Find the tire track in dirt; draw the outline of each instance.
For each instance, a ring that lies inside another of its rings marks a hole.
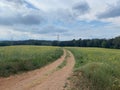
[[[67,78],[71,75],[73,67],[74,67],[75,62],[74,57],[70,51],[64,50],[64,55],[60,58],[54,62],[40,69],[39,69],[25,73],[21,74],[22,75],[17,75],[6,78],[0,78],[0,90],[63,90],[66,82],[67,82]],[[55,69],[66,59],[67,62],[65,66],[62,68],[58,70]],[[68,51],[69,55],[70,56],[65,56],[68,54],[66,54]]]

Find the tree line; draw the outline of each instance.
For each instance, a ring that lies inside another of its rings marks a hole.
[[[84,40],[81,39],[77,40],[73,39],[72,41],[65,41],[59,42],[59,46],[71,46],[84,47],[96,47],[109,48],[115,48],[120,49],[120,36],[115,38],[109,39],[82,39]]]
[[[83,39],[75,40],[75,39],[68,41],[51,41],[47,40],[49,41],[43,40],[31,40],[17,41],[0,41],[0,46],[4,46],[19,45],[39,45],[43,46],[41,45],[50,46],[63,46],[61,47],[65,46],[69,46],[74,47],[72,46],[77,47],[96,47],[109,48],[113,48],[120,49],[120,36],[110,39]]]

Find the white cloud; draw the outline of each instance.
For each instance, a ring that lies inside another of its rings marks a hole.
[[[66,9],[71,7],[69,6],[72,6],[76,1],[74,0],[28,0],[28,2],[29,2],[37,7],[42,10],[45,11],[49,12],[50,11],[56,11],[58,9]],[[77,0],[77,1],[81,1],[82,0]]]
[[[120,18],[118,17],[110,19],[100,19],[96,17],[96,15],[104,11],[109,5],[113,5],[118,1],[116,0],[68,0],[9,0],[1,0],[0,3],[0,33],[0,39],[9,39],[10,37],[9,32],[12,32],[14,39],[31,39],[29,38],[38,39],[56,39],[56,34],[59,34],[63,37],[60,39],[73,39],[74,35],[76,35],[76,37],[89,38],[94,37],[92,38],[97,38],[103,37],[104,33],[106,33],[106,37],[110,37],[114,36],[116,32],[120,33],[119,29],[120,23]],[[103,29],[103,26],[107,26],[105,27]],[[105,23],[109,23],[110,24],[105,24]],[[100,33],[99,34],[99,35],[96,34]],[[88,33],[90,34],[85,34]]]

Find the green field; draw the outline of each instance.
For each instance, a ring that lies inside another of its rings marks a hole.
[[[120,50],[110,49],[92,48],[79,48],[75,47],[77,48],[66,48],[69,49],[74,55],[76,60],[75,71],[74,69],[74,74],[71,78],[72,87],[72,90],[120,90]]]
[[[87,48],[69,47],[65,48],[69,50],[73,53],[74,57],[75,55],[76,64],[75,64],[73,76],[70,78],[71,84],[71,89],[74,90],[120,90],[120,50],[114,49],[93,48]],[[40,68],[54,61],[58,58],[63,54],[63,52],[62,48],[58,47],[38,46],[10,46],[8,47],[0,47],[0,76],[9,76],[13,74],[16,74],[35,69]],[[65,66],[66,65],[66,61],[65,61],[57,68],[61,68]]]
[[[63,50],[61,48],[57,47],[53,47],[37,46],[11,46],[7,47],[0,47],[0,76],[8,76],[12,74],[20,73],[22,72],[31,70],[39,68],[45,66],[45,65],[50,63],[57,59],[58,58],[63,54]]]

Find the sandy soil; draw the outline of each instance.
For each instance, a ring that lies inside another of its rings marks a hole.
[[[63,90],[66,86],[67,78],[71,75],[73,67],[74,67],[75,62],[74,57],[70,51],[68,51],[70,55],[69,56],[66,60],[67,60],[67,64],[62,68],[58,70],[56,68],[65,60],[66,54],[66,50],[64,50],[64,55],[60,58],[54,62],[40,69],[39,69],[25,73],[13,76],[6,78],[0,78],[0,90]]]

